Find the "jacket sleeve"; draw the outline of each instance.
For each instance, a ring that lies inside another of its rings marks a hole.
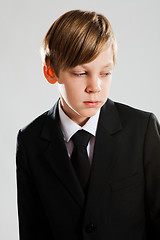
[[[145,139],[144,150],[144,161],[145,177],[145,181],[146,183],[145,188],[146,192],[145,193],[146,207],[147,235],[148,239],[156,240],[160,239],[160,126],[157,119],[154,114],[151,114],[149,120]]]
[[[52,233],[51,235],[51,230],[49,227],[49,225],[39,198],[33,183],[31,175],[29,168],[29,164],[28,164],[24,146],[22,141],[21,132],[22,131],[19,131],[17,141],[16,165],[17,183],[17,196],[18,206],[19,228],[19,232],[20,240],[36,240],[34,239],[43,240],[45,239],[50,240],[54,240]]]

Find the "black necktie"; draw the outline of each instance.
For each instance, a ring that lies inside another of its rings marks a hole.
[[[84,130],[79,130],[73,135],[71,139],[73,140],[74,146],[73,151],[71,157],[71,161],[74,168],[76,174],[78,178],[83,190],[85,191],[85,189],[87,186],[88,181],[90,172],[90,165],[87,152],[87,146],[89,141],[92,135]]]

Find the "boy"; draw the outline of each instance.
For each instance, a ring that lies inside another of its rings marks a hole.
[[[62,240],[66,239],[73,240],[87,239],[100,240],[129,240],[160,239],[160,127],[156,118],[153,114],[138,110],[122,104],[114,102],[108,98],[113,68],[116,58],[116,41],[110,24],[105,17],[94,12],[75,10],[66,13],[54,22],[44,39],[42,47],[45,77],[52,84],[57,82],[60,94],[60,98],[51,110],[41,115],[26,127],[19,131],[17,150],[17,175],[20,240],[42,240]]]

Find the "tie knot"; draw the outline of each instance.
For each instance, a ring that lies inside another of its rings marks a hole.
[[[73,135],[71,139],[72,139],[75,146],[81,146],[86,148],[91,137],[91,134],[88,132],[84,130],[80,130],[78,131]]]

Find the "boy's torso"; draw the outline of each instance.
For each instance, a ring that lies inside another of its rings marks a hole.
[[[144,168],[145,154],[145,147],[146,135],[150,118],[150,114],[139,110],[134,109],[123,104],[115,103],[109,99],[101,110],[95,144],[88,193],[86,200],[79,185],[73,170],[67,153],[59,123],[58,109],[56,104],[50,111],[43,114],[24,129],[22,131],[21,136],[27,157],[24,167],[31,178],[35,192],[36,201],[40,201],[42,205],[53,236],[58,240],[67,238],[76,240],[81,239],[89,239],[89,236],[96,240],[112,239],[137,240],[148,239],[146,236],[147,231],[146,214],[146,173]],[[44,217],[42,211],[39,216]]]

